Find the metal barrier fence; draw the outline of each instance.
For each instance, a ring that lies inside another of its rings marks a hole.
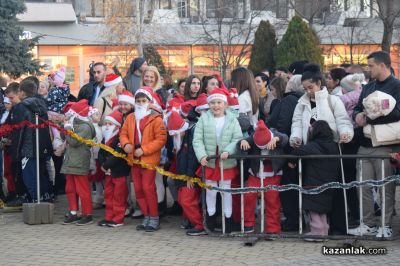
[[[385,198],[386,194],[385,187],[389,182],[400,181],[400,176],[396,176],[389,180],[385,180],[385,160],[389,160],[391,156],[347,155],[316,155],[304,156],[282,155],[233,155],[228,157],[231,159],[236,159],[239,161],[240,173],[240,188],[223,189],[213,188],[221,193],[222,236],[228,236],[225,234],[226,228],[224,210],[224,202],[223,193],[240,194],[240,224],[241,230],[239,234],[232,234],[232,236],[265,237],[271,236],[279,238],[304,238],[303,231],[303,204],[302,199],[303,191],[295,188],[289,188],[299,190],[299,230],[298,235],[288,234],[272,235],[264,233],[265,220],[264,191],[261,191],[261,223],[260,234],[253,233],[245,234],[244,225],[244,194],[250,192],[251,189],[244,192],[245,187],[244,176],[244,160],[255,159],[260,160],[260,173],[263,172],[264,160],[269,159],[298,159],[298,177],[299,187],[303,188],[303,161],[311,159],[340,159],[341,171],[341,184],[346,185],[353,185],[352,187],[359,187],[359,214],[360,216],[359,225],[363,225],[363,186],[373,187],[382,187],[381,195],[381,227],[385,228],[385,213],[386,203]],[[381,179],[378,185],[371,185],[372,180],[363,180],[363,168],[362,170],[363,160],[374,159],[381,160]],[[359,181],[354,181],[348,184],[346,184],[345,180],[343,164],[343,159],[358,159],[357,163],[359,167],[358,175]],[[307,238],[324,239],[366,239],[371,240],[379,238],[364,236],[350,236],[346,235],[336,236],[315,236],[307,235]],[[204,226],[208,234],[213,235],[217,235],[210,231],[207,227],[205,216],[207,211],[206,202],[206,190],[202,189],[202,201]],[[348,188],[343,188],[346,226],[346,234],[349,229],[348,210],[348,206],[346,192]],[[223,160],[219,160],[219,164],[221,179],[220,181],[224,181]],[[205,167],[203,167],[202,177],[202,181],[205,182]],[[260,188],[264,188],[264,179],[260,178],[261,185]],[[208,160],[218,158],[215,156],[209,156]],[[253,189],[252,192],[259,192],[260,189]],[[270,189],[266,188],[265,191],[270,190],[279,190],[275,188]]]

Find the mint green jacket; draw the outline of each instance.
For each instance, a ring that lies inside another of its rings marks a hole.
[[[243,137],[240,126],[235,114],[229,111],[225,112],[225,120],[220,139],[220,143],[217,144],[215,126],[215,120],[211,110],[201,115],[196,125],[193,142],[193,147],[198,161],[200,161],[203,157],[216,155],[216,147],[218,146],[219,155],[224,152],[227,152],[231,155],[235,154],[237,142],[241,140]],[[236,159],[228,159],[223,162],[224,169],[236,167]],[[208,161],[208,167],[215,168],[215,159]]]

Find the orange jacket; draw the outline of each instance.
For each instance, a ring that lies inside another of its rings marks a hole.
[[[147,120],[143,130],[142,135],[141,149],[143,150],[143,155],[139,158],[142,162],[154,165],[158,165],[160,163],[161,155],[161,150],[166,143],[167,139],[167,132],[161,115],[156,115],[150,114],[149,120]],[[120,141],[121,147],[125,147],[128,144],[132,144],[135,148],[135,135],[136,121],[135,114],[131,112],[127,117],[120,132]],[[127,155],[130,159],[134,159],[133,152]]]

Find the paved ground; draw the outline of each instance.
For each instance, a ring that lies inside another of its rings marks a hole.
[[[324,243],[306,243],[301,240],[293,239],[280,239],[273,241],[259,241],[254,247],[245,247],[240,238],[223,238],[206,236],[200,237],[189,237],[185,235],[184,231],[178,228],[179,219],[175,217],[166,217],[162,219],[162,229],[154,233],[136,232],[135,227],[139,221],[128,219],[125,226],[118,228],[103,228],[94,224],[89,226],[79,227],[75,225],[61,225],[62,217],[66,209],[66,202],[65,197],[60,197],[55,209],[56,223],[49,225],[38,225],[32,226],[24,224],[20,213],[0,213],[0,265],[131,265],[278,265],[309,265],[314,264],[333,265],[337,264],[348,265],[370,265],[375,264],[400,265],[400,240],[379,242],[375,241],[360,241],[366,247],[387,247],[387,255],[375,256],[325,256],[321,254],[322,246],[343,246],[343,241],[330,240]],[[95,212],[96,221],[100,220],[102,211]],[[400,217],[396,216],[394,220],[398,225]]]

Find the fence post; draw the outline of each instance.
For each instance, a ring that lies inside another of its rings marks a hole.
[[[203,188],[201,192],[202,209],[203,215],[203,224],[207,231],[209,231],[208,224],[207,226],[206,220],[207,214],[206,197],[206,188]],[[204,166],[200,166],[202,167],[202,176],[201,178],[203,183],[205,183],[205,168]]]
[[[265,221],[264,212],[265,207],[264,198],[264,191],[261,191],[261,227],[260,232],[263,233],[264,233],[264,225]],[[259,173],[260,181],[260,187],[263,188],[264,188],[264,179],[263,174],[264,170],[263,163],[263,159],[260,159]]]
[[[299,234],[301,235],[303,232],[303,228],[302,211],[302,193],[303,192],[299,191]],[[302,159],[300,158],[298,163],[299,171],[299,183],[300,189],[302,186]]]
[[[225,192],[220,192],[221,198],[221,204],[222,212],[221,210],[222,222],[222,233],[224,236],[225,232],[225,212],[224,214],[225,205],[224,196]],[[220,168],[220,180],[222,184],[224,180],[223,162],[220,158],[219,162]],[[221,187],[221,184],[218,186]]]
[[[343,188],[344,197],[345,209],[345,216],[346,230],[346,234],[348,234],[348,227],[349,229],[348,220],[348,212],[347,197],[346,190],[347,189]],[[344,185],[346,184],[345,177],[343,162],[343,159],[341,156],[340,160],[341,169],[342,183]],[[338,144],[339,149],[340,153],[340,154],[342,157],[342,152],[340,144]]]
[[[360,215],[359,213],[360,219],[360,227],[364,224],[363,221],[363,208],[362,191],[362,186],[359,186],[359,203]],[[360,159],[359,164],[359,182],[362,182],[363,178],[363,172],[362,168],[363,164],[362,159]],[[361,236],[363,235],[362,230],[360,230],[361,234]]]
[[[241,199],[241,233],[244,233],[244,195],[243,191],[240,195]],[[241,159],[240,162],[240,179],[241,189],[243,189],[244,185],[244,174],[243,163],[243,159]]]
[[[384,231],[383,231],[385,227],[385,215],[386,201],[385,196],[386,192],[385,189],[385,185],[382,186],[381,195],[382,199],[381,214],[381,219],[382,233],[382,237],[384,237]],[[381,159],[381,175],[382,173],[381,179],[384,180],[385,178],[385,164],[384,159]]]
[[[35,131],[36,131],[36,173],[37,191],[37,203],[41,204],[40,203],[40,182],[39,159],[39,127],[38,129],[39,123],[38,114],[35,114],[35,119],[36,125],[37,127]]]

